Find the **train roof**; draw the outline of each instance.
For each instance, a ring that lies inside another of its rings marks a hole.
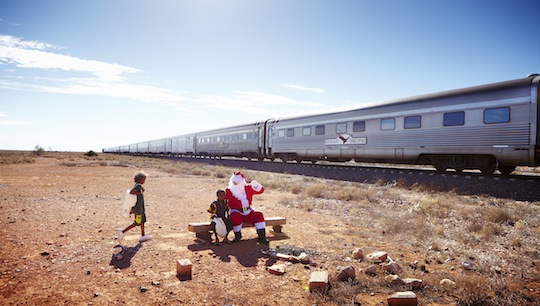
[[[292,120],[307,117],[313,117],[333,115],[337,115],[353,111],[363,111],[376,110],[383,107],[387,108],[398,107],[408,104],[429,104],[429,106],[457,104],[461,103],[457,97],[468,97],[468,101],[475,100],[481,101],[484,100],[497,100],[520,95],[530,95],[531,84],[540,82],[540,74],[531,74],[524,78],[475,86],[432,93],[376,102],[366,103],[360,107],[340,111],[320,113],[308,115],[302,115],[291,117],[281,117],[275,121],[288,120]]]

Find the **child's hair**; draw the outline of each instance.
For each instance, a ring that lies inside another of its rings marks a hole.
[[[135,175],[134,180],[138,182],[139,181],[142,179],[146,179],[147,175],[145,172],[141,171],[140,171]]]
[[[216,192],[216,196],[219,196],[220,193],[225,193],[225,191],[221,189]]]

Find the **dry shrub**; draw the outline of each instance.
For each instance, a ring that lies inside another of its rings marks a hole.
[[[18,164],[22,164],[35,163],[35,159],[29,156],[20,155],[22,156],[17,155],[13,156],[9,155],[5,156],[6,155],[2,155],[1,157],[0,155],[0,165]]]
[[[228,176],[222,172],[215,172],[214,175],[214,177],[219,178],[225,178]]]
[[[332,197],[338,200],[344,201],[365,202],[372,202],[377,200],[377,191],[374,189],[365,188],[361,186],[347,186],[337,189],[334,193]]]
[[[458,288],[455,293],[457,297],[456,306],[487,306],[492,305],[490,295],[488,294],[490,291],[490,285],[489,281],[484,277],[478,275],[470,274],[457,279],[456,281]]]
[[[331,286],[326,296],[324,298],[325,301],[330,301],[339,305],[354,305],[354,299],[357,294],[361,292],[361,288],[357,281],[343,281],[345,282],[335,280],[330,283]]]
[[[294,194],[300,194],[302,191],[302,187],[300,185],[296,184],[292,184],[290,187],[290,192]]]
[[[324,198],[325,192],[327,188],[327,185],[321,184],[313,184],[315,185],[310,185],[305,189],[305,193],[310,197],[319,198]]]
[[[211,176],[212,173],[208,170],[204,169],[192,169],[191,172],[192,175],[201,176]]]
[[[444,236],[444,226],[442,224],[438,224],[435,228],[434,234],[438,236]]]
[[[63,162],[59,164],[62,166],[68,167],[72,167],[83,166],[80,163],[72,162]]]
[[[516,238],[513,238],[510,244],[513,247],[520,247],[522,246],[521,239],[518,237],[514,237]]]
[[[477,233],[481,231],[484,226],[482,223],[476,222],[471,222],[473,223],[469,223],[467,227],[468,231],[471,232]]]
[[[377,186],[382,186],[386,185],[386,181],[385,181],[382,179],[378,179],[374,184]]]
[[[398,179],[395,183],[395,186],[401,188],[408,188],[409,186],[406,180],[402,179]]]
[[[418,214],[410,214],[406,215],[404,214],[399,216],[388,216],[382,221],[385,223],[386,233],[393,235],[402,235],[412,237],[416,237],[420,241],[426,241],[430,236],[433,231],[431,226],[424,215]]]
[[[487,275],[467,274],[453,280],[457,283],[458,287],[455,292],[457,306],[487,306],[510,305],[532,305],[528,296],[510,289],[511,285],[505,275]]]
[[[498,207],[489,207],[487,210],[485,215],[487,220],[494,223],[507,223],[508,221],[512,221],[512,218],[510,214],[506,209]]]
[[[451,207],[448,201],[446,201],[440,198],[436,198],[426,197],[421,200],[418,206],[420,212],[426,215],[440,218],[444,218],[448,215],[451,210]]]
[[[305,199],[300,203],[299,207],[300,209],[305,210],[309,212],[313,210],[314,208],[314,206],[313,201],[312,201],[309,199]]]
[[[278,203],[287,207],[288,205],[289,207],[294,205],[295,199],[292,197],[288,196],[284,196],[279,199]]]
[[[493,238],[493,236],[500,235],[503,231],[500,225],[498,224],[491,223],[487,223],[486,225],[482,227],[479,233],[484,239],[489,240]]]

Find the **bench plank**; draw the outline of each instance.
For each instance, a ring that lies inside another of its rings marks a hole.
[[[212,230],[209,220],[205,222],[193,222],[188,224],[188,231],[198,233],[203,233],[208,232]],[[281,233],[282,225],[286,225],[286,218],[282,217],[271,217],[265,218],[266,226],[272,226],[275,232]],[[253,227],[253,225],[249,223],[243,223],[243,227]]]

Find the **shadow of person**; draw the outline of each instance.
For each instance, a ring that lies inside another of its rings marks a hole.
[[[114,266],[116,268],[123,269],[128,268],[131,264],[131,260],[142,246],[142,243],[139,242],[135,247],[125,247],[121,245],[117,245],[113,248],[115,249],[119,248],[121,249],[119,253],[113,253],[111,257],[111,260],[109,264],[110,265]]]

